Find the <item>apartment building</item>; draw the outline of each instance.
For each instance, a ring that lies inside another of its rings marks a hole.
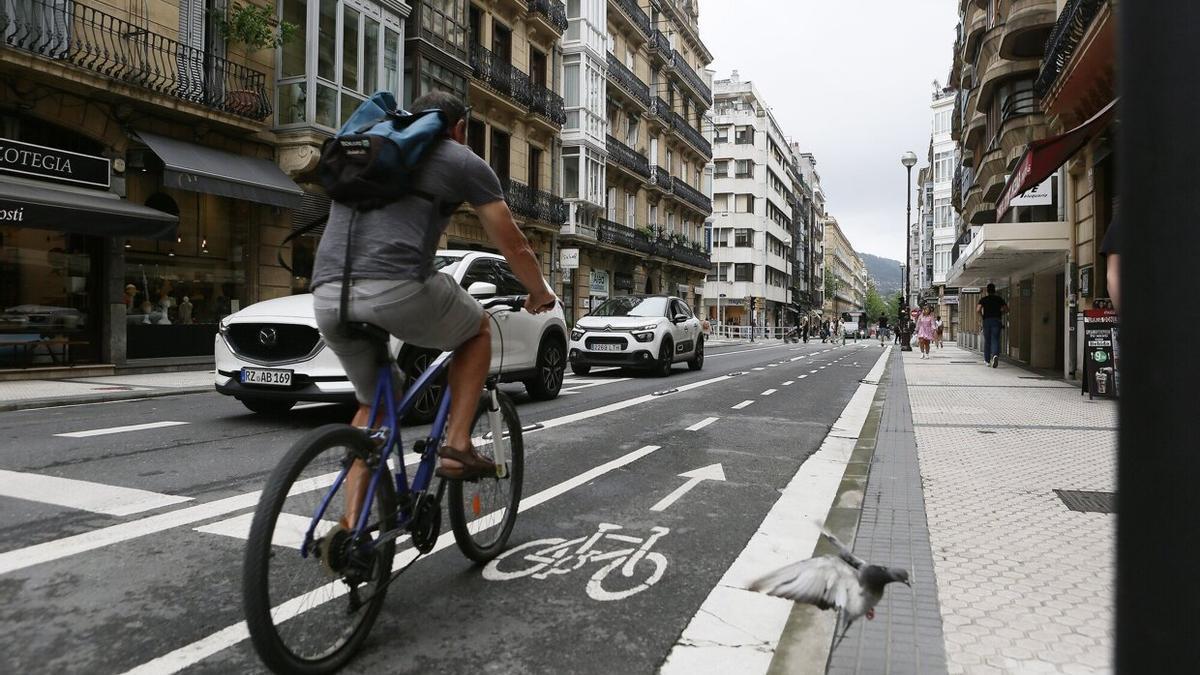
[[[803,280],[806,268],[795,269],[798,263],[794,252],[797,242],[806,253],[808,234],[797,236],[795,220],[800,208],[795,189],[796,179],[801,177],[799,165],[793,162],[791,147],[763,97],[752,81],[742,80],[735,69],[730,78],[714,81],[714,170],[713,175],[712,270],[704,288],[712,319],[716,319],[717,297],[723,293],[724,323],[730,325],[778,326],[794,323],[796,308],[792,272],[797,271]]]
[[[1105,266],[1097,251],[1115,212],[1115,159],[1112,154],[1115,86],[1113,41],[1115,1],[1097,0],[964,0],[960,5],[960,25],[951,77],[959,86],[951,132],[960,145],[961,176],[952,189],[952,202],[964,220],[954,247],[948,284],[963,287],[959,303],[973,307],[981,286],[993,282],[1010,303],[1008,330],[1004,330],[1002,352],[1015,360],[1072,374],[1080,357],[1076,312],[1106,298]],[[973,312],[962,312],[960,344],[977,345],[978,322]]]
[[[0,351],[0,370],[77,367],[71,374],[111,372],[116,366],[176,366],[210,362],[219,319],[252,302],[291,293],[296,280],[276,263],[276,245],[288,232],[305,193],[280,167],[273,128],[284,126],[332,128],[339,120],[338,104],[365,96],[375,85],[399,86],[397,63],[407,6],[402,3],[282,2],[284,13],[302,32],[279,51],[225,38],[220,26],[230,16],[199,0],[112,2],[105,0],[24,0],[0,4],[0,78],[0,143],[4,148],[0,171],[0,329],[6,346]],[[308,40],[316,21],[331,19],[353,34],[373,38],[373,47],[346,59],[328,40]],[[281,56],[289,73],[288,87],[276,86]]]
[[[802,183],[801,190],[805,197],[802,209],[808,220],[809,237],[807,254],[810,261],[807,271],[808,302],[799,304],[811,313],[820,313],[824,304],[825,279],[824,238],[826,211],[824,194],[819,173],[816,169],[817,161],[812,153],[802,152],[798,143],[792,143],[791,148]]]
[[[704,222],[712,212],[705,169],[712,156],[711,145],[702,132],[712,96],[704,69],[713,57],[698,36],[698,3],[682,0],[573,0],[567,4],[568,29],[563,49],[568,121],[563,129],[563,175],[568,214],[560,239],[565,263],[560,286],[570,321],[613,294],[664,293],[681,296],[697,313],[701,312],[702,283],[710,262],[703,243]]]
[[[865,266],[842,231],[836,218],[828,215],[824,221],[824,254],[825,264],[823,314],[828,318],[839,316],[844,312],[864,311],[867,283],[867,274]]]

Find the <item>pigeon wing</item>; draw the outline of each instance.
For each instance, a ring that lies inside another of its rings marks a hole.
[[[822,609],[836,608],[841,609],[847,605],[852,595],[859,593],[859,583],[854,569],[838,556],[820,556],[785,566],[757,580],[751,585],[751,589],[774,596],[815,605]]]
[[[856,569],[861,569],[865,563],[863,559],[857,557],[834,535],[826,529],[822,529],[821,533],[836,549],[839,557],[849,565]]]

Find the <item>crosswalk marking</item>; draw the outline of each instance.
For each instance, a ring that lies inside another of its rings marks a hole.
[[[105,428],[82,431],[54,434],[59,437],[80,438],[112,434],[144,430],[184,425],[190,424],[188,422],[176,421],[162,421],[156,422]]]
[[[125,516],[191,500],[190,498],[67,478],[4,470],[0,470],[0,495],[115,516]]]
[[[278,517],[275,529],[272,534],[272,545],[299,550],[311,518],[282,512]],[[238,516],[195,528],[199,532],[221,535],[244,540],[248,538],[254,513],[247,513]],[[320,537],[334,527],[337,523],[327,520],[322,520],[314,532],[314,537]]]
[[[694,424],[686,429],[688,431],[696,431],[700,430],[718,420],[720,418],[714,417],[709,417],[695,424]]]

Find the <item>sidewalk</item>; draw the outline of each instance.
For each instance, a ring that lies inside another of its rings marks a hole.
[[[1115,487],[1117,406],[1114,401],[1089,401],[1074,384],[1010,366],[986,368],[978,354],[949,345],[923,361],[918,352],[893,352],[881,417],[853,547],[857,554],[874,563],[906,566],[911,570],[915,588],[890,587],[873,621],[860,621],[827,662],[830,673],[1104,673],[1112,670],[1115,547],[1115,517],[1107,511]],[[1088,491],[1092,500],[1072,511],[1058,494],[1062,490]]]
[[[197,392],[213,391],[214,383],[212,368],[203,370],[133,375],[116,375],[65,380],[25,380],[0,382],[0,412],[33,408],[136,398],[145,398]]]

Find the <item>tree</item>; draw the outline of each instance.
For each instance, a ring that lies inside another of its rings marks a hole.
[[[840,282],[837,278],[832,270],[827,268],[825,272],[824,287],[825,285],[825,297],[831,301],[834,301],[836,294],[840,287]]]
[[[868,286],[865,301],[865,310],[869,320],[873,321],[877,321],[880,316],[886,316],[890,320],[896,316],[897,307],[894,301],[898,298],[880,296],[874,282],[870,282]]]

